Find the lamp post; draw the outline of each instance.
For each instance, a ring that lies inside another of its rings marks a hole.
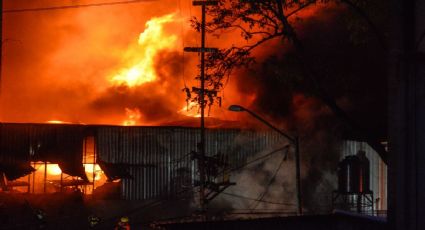
[[[267,126],[280,134],[290,141],[293,146],[294,144],[295,152],[296,176],[296,180],[297,200],[297,211],[299,215],[302,215],[302,204],[301,193],[300,172],[300,166],[299,145],[299,139],[296,135],[296,137],[292,137],[283,132],[255,113],[250,110],[243,107],[239,105],[232,105],[228,108],[230,111],[237,112],[246,112]]]

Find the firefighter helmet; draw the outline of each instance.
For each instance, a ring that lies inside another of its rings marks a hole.
[[[121,217],[120,222],[124,223],[128,223],[129,222],[129,218],[125,216],[123,217]]]

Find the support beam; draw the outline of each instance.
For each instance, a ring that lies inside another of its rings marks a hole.
[[[389,152],[390,157],[388,171],[389,182],[388,201],[388,215],[389,229],[396,230],[421,230],[425,228],[425,130],[425,61],[423,57],[425,52],[425,44],[420,42],[425,30],[425,2],[421,0],[408,0],[402,1],[392,0],[392,10],[391,33],[388,37],[390,38],[389,67]]]

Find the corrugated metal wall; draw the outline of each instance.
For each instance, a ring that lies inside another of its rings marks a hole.
[[[47,161],[60,164],[62,171],[71,175],[79,176],[85,178],[84,170],[81,163],[83,135],[84,126],[78,125],[35,124],[1,123],[0,126],[0,165],[3,165],[3,168],[16,167],[23,165],[29,166],[29,161]],[[3,171],[11,173],[13,170],[9,169]],[[16,172],[17,176],[23,176],[18,172]]]
[[[9,164],[13,164],[17,162],[24,161],[28,161],[30,157],[30,126],[17,125],[7,124],[0,124],[0,163]]]
[[[0,123],[0,163],[8,164],[15,163],[27,163],[31,161],[44,160],[52,162],[72,162],[82,166],[83,140],[83,133],[90,131],[95,138],[95,148],[100,160],[114,164],[124,164],[134,179],[123,179],[122,193],[123,199],[136,200],[149,199],[172,195],[181,191],[182,187],[189,186],[197,179],[197,163],[191,159],[191,152],[197,151],[197,144],[200,140],[200,128],[172,127],[142,127],[120,126],[95,126],[52,124],[22,124]],[[265,132],[231,129],[206,129],[206,155],[211,156],[221,153],[228,156],[230,167],[236,167],[245,163],[247,158],[262,151],[280,147],[285,140],[275,132]],[[71,170],[76,174],[80,170]]]
[[[347,141],[343,141],[341,148],[341,160],[349,155],[356,155],[358,151],[362,150],[366,152],[366,156],[370,162],[370,187],[373,192],[374,198],[379,200],[375,203],[374,208],[376,210],[387,210],[387,167],[383,161],[381,160],[379,156],[367,143],[349,140],[345,140]]]
[[[197,166],[191,158],[190,153],[197,150],[197,144],[200,139],[199,129],[195,128],[173,127],[124,127],[106,126],[97,128],[96,141],[96,149],[100,159],[109,163],[133,164],[128,169],[134,179],[123,179],[122,194],[124,199],[135,200],[156,198],[163,196],[175,195],[187,181],[189,176],[191,181],[197,178]],[[244,163],[248,157],[282,141],[282,137],[273,132],[264,132],[244,131],[233,129],[207,129],[206,134],[206,154],[210,156],[218,154],[228,154],[231,168]],[[147,164],[155,165],[155,167],[147,166]]]

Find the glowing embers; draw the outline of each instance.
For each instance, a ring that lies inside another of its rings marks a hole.
[[[47,123],[54,124],[72,124],[72,122],[63,121],[59,120],[51,120],[47,121]]]
[[[146,28],[140,35],[138,41],[139,46],[135,49],[130,51],[129,56],[129,67],[123,68],[110,79],[111,83],[116,86],[123,86],[132,87],[139,86],[145,83],[155,81],[157,78],[154,66],[155,55],[162,50],[167,49],[171,49],[176,46],[174,45],[177,40],[177,35],[170,35],[165,33],[163,28],[164,24],[174,21],[175,14],[169,14],[164,16],[156,18],[153,18],[145,24]]]

